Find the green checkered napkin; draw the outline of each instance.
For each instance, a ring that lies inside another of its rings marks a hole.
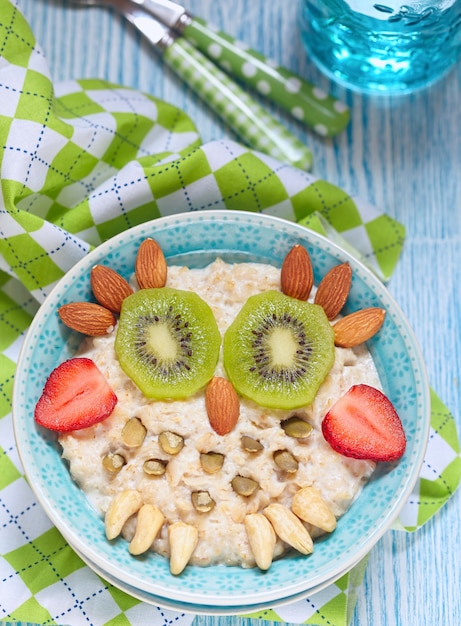
[[[384,280],[391,276],[403,244],[404,228],[397,222],[331,184],[228,140],[202,145],[193,123],[182,111],[151,96],[98,80],[77,80],[53,86],[43,54],[14,2],[0,0],[0,477],[0,622],[83,625],[190,624],[193,617],[140,602],[101,579],[79,559],[48,520],[25,480],[14,441],[11,416],[11,396],[15,367],[22,338],[40,304],[60,277],[94,246],[119,232],[147,220],[177,212],[224,208],[266,212],[299,222],[320,231],[354,252]],[[453,417],[433,392],[430,444],[418,484],[399,518],[398,527],[409,532],[421,526],[448,500],[460,481],[461,463],[458,439]],[[355,588],[361,584],[365,564],[364,560],[354,570],[323,591],[307,599],[251,617],[299,623],[346,625],[355,606]]]

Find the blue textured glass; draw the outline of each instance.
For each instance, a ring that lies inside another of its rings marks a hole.
[[[408,92],[429,85],[447,73],[461,56],[461,0],[413,0],[404,3],[393,0],[377,3],[370,0],[302,0],[302,40],[309,56],[324,72],[350,87],[367,92]]]

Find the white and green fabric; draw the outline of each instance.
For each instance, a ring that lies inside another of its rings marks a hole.
[[[384,281],[390,277],[403,247],[404,231],[402,225],[331,184],[236,143],[225,140],[202,145],[193,123],[182,111],[147,94],[98,80],[78,80],[52,85],[45,57],[14,1],[0,0],[0,529],[0,622],[84,625],[191,624],[193,617],[146,604],[120,591],[97,576],[75,554],[46,517],[24,477],[13,436],[11,402],[15,365],[23,336],[39,306],[59,278],[94,246],[123,230],[150,219],[183,211],[218,209],[261,211],[298,221],[339,241],[363,259]],[[420,479],[399,520],[399,529],[412,532],[425,523],[451,496],[460,481],[461,462],[458,438],[452,415],[433,392],[432,435]],[[361,582],[366,560],[332,586],[306,600],[251,617],[291,622],[346,626],[354,609],[355,589]]]

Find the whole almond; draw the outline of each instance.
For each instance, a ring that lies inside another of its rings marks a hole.
[[[167,264],[162,249],[155,240],[148,238],[142,242],[138,250],[135,266],[135,273],[138,284],[141,289],[164,287],[167,277]]]
[[[113,269],[102,265],[95,265],[92,269],[90,275],[90,282],[93,293],[97,301],[106,308],[115,313],[119,313],[124,299],[133,293],[133,290],[125,279]]]
[[[282,265],[281,272],[281,289],[284,294],[300,300],[307,300],[310,294],[313,284],[313,270],[310,257],[306,249],[297,243],[287,254]]]
[[[333,326],[335,342],[336,346],[347,348],[356,346],[366,341],[376,334],[383,324],[386,314],[386,310],[376,307],[371,307],[357,311],[342,318],[337,322]]]
[[[337,316],[345,304],[350,291],[352,276],[352,271],[349,263],[343,263],[332,268],[323,278],[318,287],[314,300],[315,304],[322,306],[328,319],[331,320]]]
[[[104,307],[98,304],[87,302],[74,302],[62,306],[58,309],[58,313],[63,323],[72,329],[90,336],[102,336],[112,332],[116,323],[113,313]]]
[[[211,426],[217,434],[222,435],[229,433],[234,427],[238,420],[240,412],[240,405],[238,396],[231,382],[224,378],[220,377],[214,377],[208,384],[205,397],[207,414]]]

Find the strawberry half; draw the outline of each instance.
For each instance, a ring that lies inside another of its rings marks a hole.
[[[393,461],[398,459],[403,455],[406,445],[406,438],[401,421],[391,402],[380,390],[364,384],[360,384],[351,387],[330,409],[324,418],[322,424],[322,431],[325,439],[333,449],[347,457],[377,461]]]
[[[114,409],[117,402],[117,397],[101,372],[93,361],[88,358],[73,358],[64,362],[52,371],[46,382],[41,396],[36,405],[34,416],[37,423],[49,429],[64,432],[86,428],[108,417]]]

